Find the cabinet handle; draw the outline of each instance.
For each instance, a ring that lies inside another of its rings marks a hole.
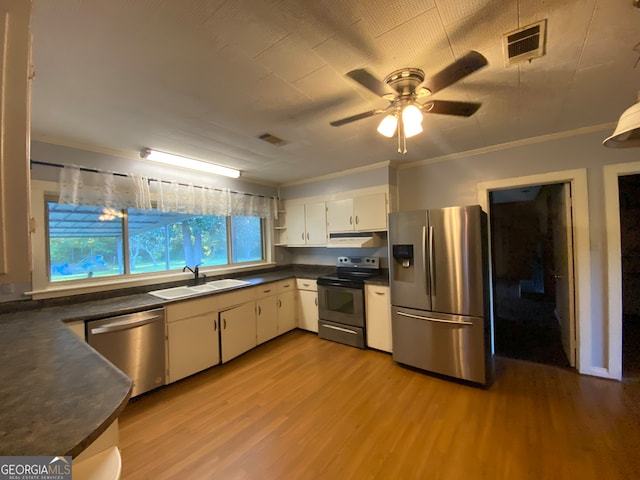
[[[303,283],[303,286],[308,287],[311,285],[308,283]]]
[[[223,323],[224,325],[223,329],[225,329],[226,331],[227,325],[226,319],[227,318],[223,319]]]
[[[306,238],[308,241],[310,237],[309,232],[307,232],[306,237]]]
[[[349,220],[349,224],[352,225],[353,225],[352,216],[350,216]]]
[[[306,233],[302,232],[301,237],[302,240],[306,239],[305,238],[305,234]]]
[[[258,306],[258,315],[261,315],[261,306]]]
[[[281,308],[282,303],[280,299],[278,299],[278,307]]]
[[[356,226],[359,222],[359,219],[357,215],[355,216],[355,220]]]
[[[377,291],[373,293],[377,294],[375,295],[383,295],[386,293]]]
[[[265,293],[270,293],[271,291],[271,289],[267,289],[269,290],[263,290],[263,293],[267,294]]]
[[[214,331],[217,331],[217,320],[215,320],[214,323]]]
[[[318,300],[317,296],[314,300],[315,302],[315,306],[318,306]]]

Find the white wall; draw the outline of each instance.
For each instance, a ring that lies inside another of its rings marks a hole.
[[[293,199],[317,196],[322,196],[350,190],[354,190],[383,185],[396,186],[395,170],[389,166],[388,161],[378,166],[356,169],[335,174],[304,182],[297,182],[293,184],[283,185],[279,188],[281,198],[286,199]]]
[[[470,152],[433,163],[415,164],[400,167],[397,172],[399,205],[401,211],[423,208],[434,208],[457,205],[478,204],[477,183],[486,181],[575,169],[587,169],[589,213],[589,227],[591,274],[591,306],[592,312],[591,367],[608,369],[608,337],[607,294],[605,282],[607,269],[606,254],[606,227],[605,220],[603,166],[610,164],[637,161],[640,157],[640,149],[609,149],[602,146],[602,140],[610,134],[610,130],[590,131],[535,139],[494,148],[489,151]]]

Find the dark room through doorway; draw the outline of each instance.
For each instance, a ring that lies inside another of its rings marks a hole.
[[[620,209],[620,226],[622,277],[622,305],[623,309],[622,324],[622,377],[627,380],[640,381],[640,174],[619,176],[618,180]]]
[[[490,191],[490,207],[494,304],[494,326],[495,354],[502,356],[563,367],[575,366],[576,346],[574,300],[573,259],[570,182]]]

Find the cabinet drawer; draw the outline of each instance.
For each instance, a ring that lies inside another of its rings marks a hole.
[[[256,295],[256,287],[250,288],[242,288],[236,291],[225,293],[220,294],[216,295],[216,299],[218,304],[218,309],[221,310],[225,309],[229,307],[249,302],[255,299]]]
[[[278,293],[278,287],[277,282],[268,283],[254,288],[256,292],[256,299],[259,299],[268,296],[274,295]]]
[[[289,279],[277,282],[277,289],[278,293],[294,290],[295,290],[296,286],[296,283],[294,278]]]
[[[170,304],[165,306],[166,318],[168,323],[170,323],[182,319],[199,315],[217,310],[217,298],[210,294],[209,296],[197,299],[192,299]]]
[[[316,280],[297,278],[296,281],[297,289],[300,290],[306,290],[317,291],[317,284]]]

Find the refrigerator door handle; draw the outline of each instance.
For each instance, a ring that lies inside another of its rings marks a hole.
[[[460,325],[464,326],[465,325],[473,325],[473,322],[465,321],[460,321],[440,319],[435,318],[416,315],[398,311],[396,315],[412,318],[421,320],[425,320],[438,323],[443,323]]]
[[[427,276],[428,272],[426,267],[427,257],[427,245],[426,230],[426,226],[423,226],[422,229],[422,270],[425,274],[426,294],[429,295],[429,279]]]
[[[430,291],[432,298],[436,293],[435,283],[434,254],[434,227],[429,225],[429,236],[428,240],[429,258],[429,271]]]

